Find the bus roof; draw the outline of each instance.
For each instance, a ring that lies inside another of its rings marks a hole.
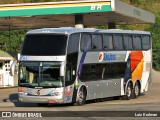
[[[65,34],[70,34],[82,32],[86,32],[99,33],[125,33],[132,34],[130,33],[135,34],[149,34],[150,36],[150,32],[135,30],[130,30],[114,29],[107,29],[109,30],[105,29],[107,30],[103,29],[87,28],[82,28],[66,27],[62,27],[58,28],[45,28],[32,30],[26,33],[28,34],[32,34],[36,33],[34,34],[47,33],[45,34],[50,33]]]

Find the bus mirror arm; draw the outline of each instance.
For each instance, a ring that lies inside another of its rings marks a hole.
[[[10,71],[10,75],[13,76],[14,76],[15,71],[15,67],[17,63],[17,61],[15,61],[11,64]]]

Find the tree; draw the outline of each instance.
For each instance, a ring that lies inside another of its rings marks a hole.
[[[152,42],[153,46],[152,44],[153,48],[153,66],[156,70],[160,70],[160,14],[159,12],[156,16],[156,19],[154,24],[153,24],[147,29],[146,30],[151,32],[152,34],[153,44]]]
[[[13,30],[9,31],[0,31],[0,39],[1,49],[5,51],[11,51],[20,52],[23,40],[24,40],[24,35],[25,37],[26,30]]]
[[[130,3],[133,4],[138,2],[138,0],[130,0]]]

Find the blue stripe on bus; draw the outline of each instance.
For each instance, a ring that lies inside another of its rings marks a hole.
[[[85,48],[81,57],[80,63],[78,69],[78,79],[80,77],[82,69],[83,64],[87,53],[89,47],[91,43],[90,39],[87,43],[86,47]]]
[[[102,30],[97,30],[94,32],[100,32]]]
[[[124,76],[124,82],[127,82],[131,77],[131,70],[130,63],[131,65],[130,60],[130,54],[127,60],[127,65]]]
[[[52,90],[48,92],[47,95],[49,95],[55,90]]]

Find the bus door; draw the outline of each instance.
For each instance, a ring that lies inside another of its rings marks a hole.
[[[73,85],[75,77],[74,70],[73,72],[72,64],[71,63],[67,63],[66,68],[65,83],[65,95],[66,101],[65,102],[67,103],[72,102],[72,97],[74,89]]]

